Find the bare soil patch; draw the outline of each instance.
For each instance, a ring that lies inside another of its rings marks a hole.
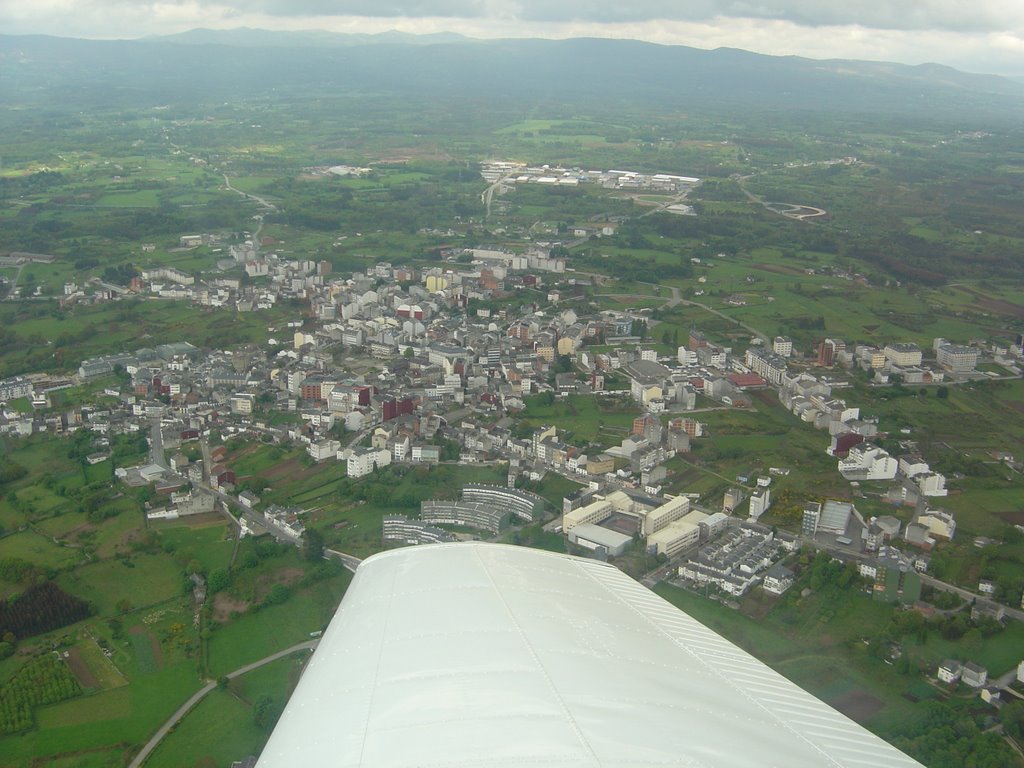
[[[755,620],[763,619],[771,610],[779,599],[775,596],[771,595],[761,590],[752,590],[742,599],[740,611],[745,615]]]
[[[255,590],[257,600],[262,600],[269,592],[272,587],[277,584],[282,584],[287,587],[290,587],[301,581],[306,572],[301,568],[287,568],[280,571],[262,576],[256,581]]]
[[[263,446],[258,441],[241,446],[238,450],[233,451],[227,458],[228,461],[236,461],[255,452]]]
[[[1007,301],[994,299],[978,299],[978,306],[987,311],[999,314],[1008,315],[1020,319],[1024,319],[1024,307]]]
[[[999,517],[1012,525],[1024,525],[1024,510],[1019,511],[1011,511],[998,513]]]
[[[91,523],[87,522],[70,529],[63,536],[64,540],[70,543],[78,543],[83,537],[88,535],[96,530],[97,526]]]
[[[637,525],[635,519],[622,514],[616,513],[610,518],[602,523],[602,527],[608,528],[621,534],[630,536],[636,533]]]
[[[80,685],[85,690],[91,689],[98,690],[101,688],[101,684],[84,660],[78,647],[72,647],[68,652],[68,656],[66,662],[70,670]]]
[[[223,524],[225,519],[219,512],[208,512],[196,515],[188,516],[186,523],[188,527],[194,529],[199,528],[210,527]]]
[[[263,472],[262,475],[268,480],[275,480],[284,477],[294,478],[304,469],[299,458],[293,458],[277,464]]]
[[[244,613],[249,609],[250,605],[249,601],[240,600],[232,597],[226,593],[220,592],[214,596],[212,612],[212,618],[215,622],[224,623],[228,621],[231,617],[232,613]]]
[[[758,390],[751,390],[747,391],[747,395],[767,406],[775,406],[779,405],[778,397],[774,391],[766,389],[762,389]]]
[[[1007,315],[1020,319],[1024,319],[1024,306],[1000,299],[995,299],[990,297],[974,288],[963,285],[957,285],[959,289],[975,297],[975,308],[1000,314]]]
[[[674,480],[683,484],[695,482],[704,474],[698,469],[694,468],[689,468],[684,471],[674,476]]]
[[[827,702],[832,706],[855,721],[862,724],[883,708],[883,702],[875,697],[863,691],[853,691]]]
[[[792,267],[776,264],[760,263],[756,263],[751,266],[756,269],[779,274],[790,275],[802,275],[805,273],[802,270]]]

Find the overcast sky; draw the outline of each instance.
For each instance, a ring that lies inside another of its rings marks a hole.
[[[342,32],[380,32],[393,29],[414,33],[452,31],[475,37],[618,37],[707,48],[729,46],[768,54],[895,61],[910,64],[936,62],[975,72],[987,72],[1024,77],[1024,0],[729,0],[161,0],[0,0],[0,31],[16,34],[36,33],[93,38],[130,38],[178,32],[198,27],[216,28],[253,27],[277,30],[315,29]]]

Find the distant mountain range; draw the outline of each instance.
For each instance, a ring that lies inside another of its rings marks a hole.
[[[388,94],[413,99],[452,97],[531,104],[545,103],[578,104],[599,102],[607,106],[654,107],[671,110],[719,108],[918,116],[971,121],[1020,120],[1024,115],[1024,84],[996,76],[969,74],[944,66],[778,57],[725,48],[709,50],[614,39],[525,39],[475,40],[451,34],[417,36],[393,31],[378,35],[339,35],[323,32],[273,32],[251,29],[220,31],[197,29],[182,34],[137,40],[108,41],[0,35],[0,91],[8,104],[60,99],[72,105],[110,105],[223,99],[277,89],[295,96],[322,93]]]
[[[229,30],[216,30],[199,28],[176,34],[142,38],[150,41],[197,45],[211,44],[244,47],[335,47],[351,45],[394,44],[423,45],[466,41],[470,39],[457,33],[411,34],[395,30],[373,34],[342,34],[323,31],[272,31],[243,27]]]

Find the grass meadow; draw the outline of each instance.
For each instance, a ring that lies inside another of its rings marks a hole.
[[[269,605],[247,613],[227,624],[214,629],[208,641],[209,671],[215,678],[291,645],[308,640],[311,632],[322,630],[332,616],[344,592],[351,580],[351,575],[347,571],[340,575],[308,586],[295,589],[287,602],[279,605]]]
[[[253,723],[253,703],[262,696],[268,696],[279,704],[285,702],[310,654],[301,652],[232,680],[226,690],[216,689],[184,718],[147,761],[146,768],[176,768],[182,765],[194,765],[203,760],[214,760],[216,765],[227,765],[250,754],[259,754],[269,736],[269,730]]]

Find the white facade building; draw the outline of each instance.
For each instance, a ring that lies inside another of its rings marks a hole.
[[[886,359],[892,364],[900,367],[915,366],[920,366],[922,362],[922,350],[918,345],[911,343],[894,343],[886,345],[883,351]]]
[[[895,478],[898,468],[898,462],[880,447],[872,444],[862,443],[851,448],[846,458],[840,460],[838,466],[840,473],[848,480],[886,480]]]
[[[392,453],[386,449],[376,449],[354,448],[349,455],[346,464],[347,476],[355,478],[362,477],[371,473],[376,469],[391,464]]]

